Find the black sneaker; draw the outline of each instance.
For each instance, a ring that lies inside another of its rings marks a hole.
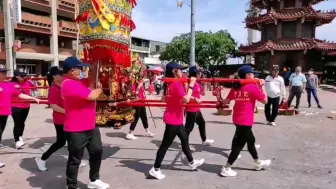
[[[311,105],[308,105],[308,108],[311,108]]]
[[[324,108],[320,105],[318,105],[318,108],[322,109]]]

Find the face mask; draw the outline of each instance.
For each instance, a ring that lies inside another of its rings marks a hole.
[[[309,71],[308,74],[310,74],[310,75],[314,73],[311,71]]]
[[[85,78],[85,73],[82,71],[81,70],[79,77],[80,80]]]

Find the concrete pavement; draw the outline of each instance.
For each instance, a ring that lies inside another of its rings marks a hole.
[[[258,151],[261,158],[268,158],[272,160],[272,164],[269,170],[257,172],[252,170],[253,166],[252,158],[247,151],[242,152],[243,157],[234,164],[234,168],[239,174],[234,178],[223,178],[218,176],[221,166],[226,163],[234,131],[230,116],[214,116],[215,109],[204,109],[203,113],[207,123],[207,132],[208,138],[215,139],[215,144],[210,147],[202,147],[197,127],[196,126],[191,136],[191,143],[196,147],[195,158],[205,158],[206,162],[198,171],[189,171],[187,166],[181,160],[181,155],[178,138],[168,152],[163,163],[163,171],[166,175],[166,179],[160,181],[149,179],[147,173],[154,163],[155,156],[163,135],[164,127],[162,116],[164,109],[160,108],[152,108],[153,116],[159,128],[155,129],[150,119],[151,131],[157,135],[153,138],[139,137],[137,141],[124,140],[125,134],[128,130],[128,126],[120,130],[115,130],[107,128],[101,128],[101,133],[104,146],[104,152],[101,170],[101,179],[110,184],[112,189],[154,189],[158,188],[167,189],[221,189],[225,188],[240,189],[275,189],[279,188],[288,189],[336,189],[336,136],[335,121],[327,118],[331,111],[336,109],[335,92],[319,90],[319,94],[324,110],[304,108],[307,106],[305,93],[302,98],[301,110],[308,112],[321,112],[317,115],[299,115],[291,117],[279,116],[277,120],[277,128],[263,125],[265,120],[263,114],[257,115],[254,130],[257,141],[262,146]],[[0,151],[0,160],[8,165],[0,170],[0,189],[65,189],[65,168],[67,153],[65,148],[59,151],[50,158],[47,164],[49,170],[45,172],[39,172],[35,164],[34,158],[41,155],[55,139],[55,133],[52,123],[50,109],[45,109],[44,105],[33,105],[26,124],[24,136],[26,144],[25,148],[21,150],[15,150],[12,135],[13,123],[10,117],[2,142],[10,146]],[[89,167],[83,167],[79,172],[80,188],[86,188],[85,184],[89,181],[88,177]],[[138,135],[145,133],[140,122],[135,130]],[[211,95],[207,94],[206,99],[214,99]]]

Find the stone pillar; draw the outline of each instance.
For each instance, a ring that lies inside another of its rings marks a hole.
[[[296,34],[296,38],[301,38],[302,36],[302,25],[301,21],[297,21]]]
[[[9,2],[6,0],[4,0],[3,3],[4,24],[5,39],[5,43],[6,61],[6,68],[10,70],[7,74],[11,77],[13,74],[14,69],[16,69],[16,63],[13,50],[13,42],[15,38],[14,31],[14,24],[11,18],[11,14],[10,11],[11,7],[9,6]]]
[[[51,0],[51,11],[52,29],[52,35],[50,39],[50,53],[54,56],[54,60],[52,61],[51,62],[51,66],[59,66],[59,62],[58,41],[58,30],[57,13],[57,1],[55,0]]]
[[[277,28],[277,38],[280,39],[282,38],[282,23],[281,22],[279,23],[278,21]]]

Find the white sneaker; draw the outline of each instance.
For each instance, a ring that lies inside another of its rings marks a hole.
[[[41,159],[40,157],[36,157],[35,160],[36,163],[39,170],[42,171],[47,171],[46,162]]]
[[[192,164],[188,163],[191,169],[192,170],[196,170],[199,166],[203,164],[205,160],[203,159],[201,159],[197,160],[195,158]]]
[[[149,131],[148,131],[143,135],[147,137],[152,137],[156,135],[152,133]]]
[[[16,149],[22,149],[22,148],[25,144],[25,143],[19,140],[19,142],[18,140],[15,144]]]
[[[271,126],[276,126],[276,123],[275,122],[271,122]]]
[[[24,142],[22,137],[23,136],[19,137],[19,141]]]
[[[207,140],[203,142],[203,145],[207,146],[211,146],[214,142],[215,141],[211,139],[207,139]]]
[[[97,180],[93,182],[91,182],[86,186],[90,189],[107,189],[111,186],[109,184],[105,183],[100,180]]]
[[[221,171],[220,175],[224,177],[235,177],[237,174],[238,173],[234,171],[230,168],[223,167]]]
[[[126,139],[132,140],[136,140],[138,138],[136,137],[132,134],[128,133],[126,136]]]
[[[271,125],[271,122],[268,121],[264,124],[267,125]]]
[[[149,173],[150,175],[155,178],[159,180],[166,178],[165,177],[165,176],[161,171],[160,169],[156,171],[154,167],[149,171]]]
[[[259,160],[259,163],[254,163],[255,167],[255,170],[260,170],[264,168],[265,167],[269,166],[271,164],[271,160]]]
[[[5,164],[1,162],[0,163],[0,168],[6,167],[5,166]]]
[[[0,144],[0,150],[5,149],[3,148],[7,148],[8,147],[2,144]]]
[[[258,149],[262,146],[259,144],[255,144],[255,148]]]

